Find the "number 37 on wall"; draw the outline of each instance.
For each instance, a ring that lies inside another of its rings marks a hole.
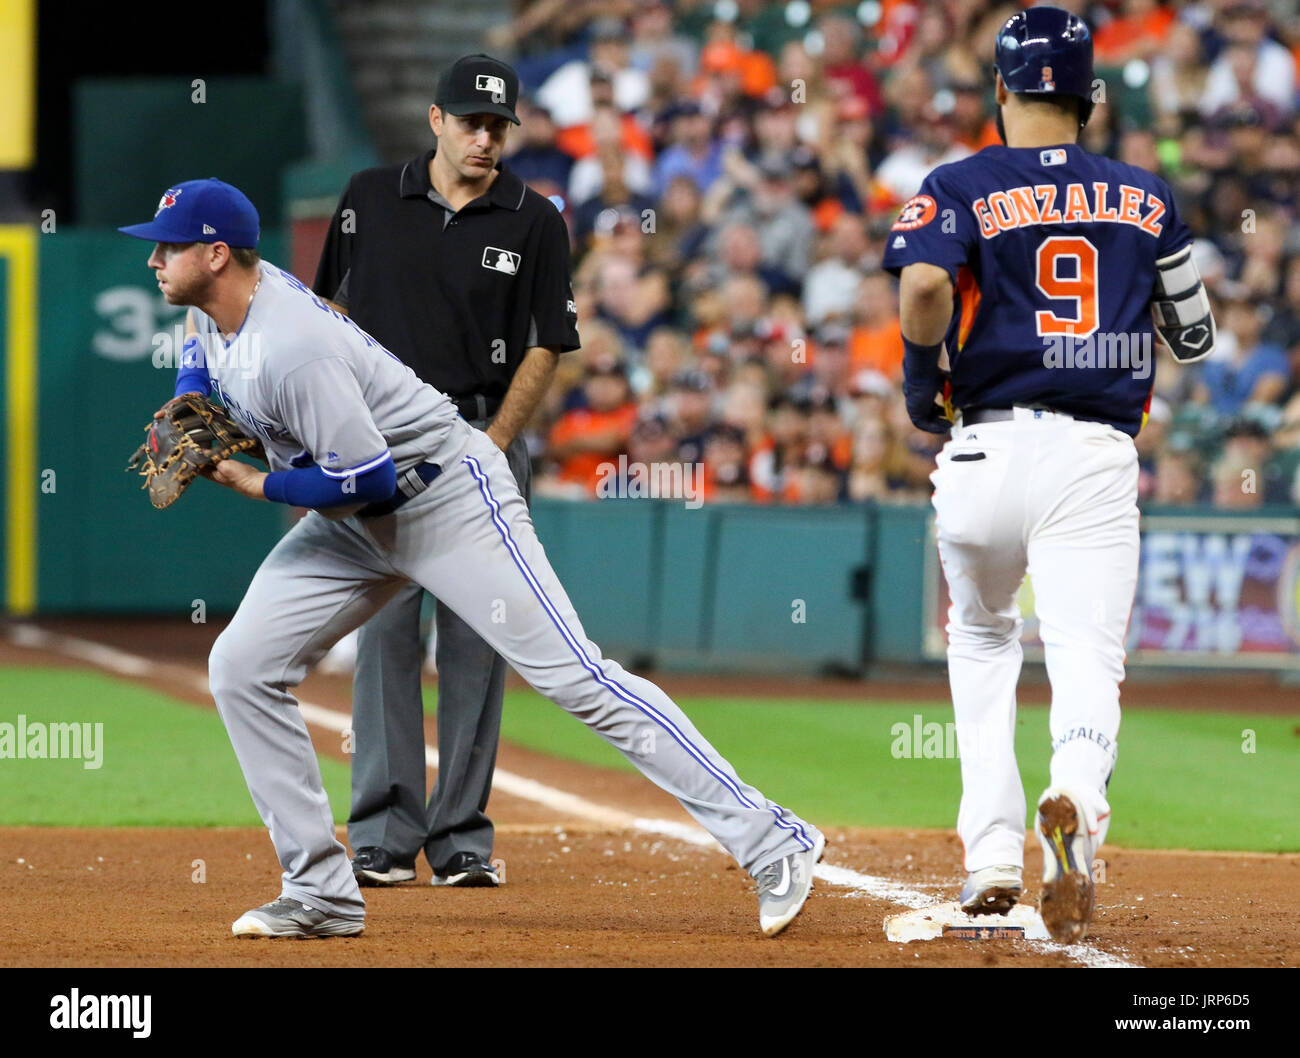
[[[1036,253],[1036,287],[1049,300],[1073,302],[1074,315],[1059,315],[1053,310],[1038,310],[1035,314],[1037,333],[1041,336],[1070,335],[1085,338],[1098,328],[1097,249],[1087,238],[1076,236],[1050,236],[1040,244]]]

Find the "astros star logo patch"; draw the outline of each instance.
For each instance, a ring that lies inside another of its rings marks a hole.
[[[901,209],[898,217],[891,230],[898,231],[910,231],[924,226],[933,220],[937,212],[937,206],[934,199],[927,195],[917,195],[906,202]]]

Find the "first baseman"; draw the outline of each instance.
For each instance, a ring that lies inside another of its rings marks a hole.
[[[168,189],[152,221],[120,230],[156,244],[148,260],[169,303],[190,306],[202,359],[186,358],[175,391],[212,394],[264,448],[271,472],[229,459],[212,471],[213,479],[250,498],[311,509],[275,546],[257,571],[235,616],[211,649],[209,684],[256,806],[268,828],[284,872],[280,897],[241,916],[232,927],[236,936],[297,937],[355,935],[363,930],[365,906],[346,852],[338,840],[308,731],[291,691],[338,638],[358,626],[412,580],[446,603],[535,687],[624,754],[642,773],[671,794],[758,880],[760,927],[770,937],[785,928],[803,906],[826,841],[819,831],[744,782],[661,689],[605,658],[586,635],[539,542],[503,452],[487,435],[469,426],[449,400],[289,273],[259,259],[245,265],[258,234],[257,211],[240,191],[217,180],[197,180]],[[229,348],[255,337],[260,354],[255,371]]]
[[[1016,596],[1027,572],[1031,579],[1052,690],[1050,784],[1037,801],[1036,829],[1045,855],[1041,915],[1053,938],[1067,943],[1083,939],[1094,907],[1092,864],[1109,826],[1108,785],[1115,765],[1126,626],[1135,591],[1139,555],[1138,462],[1133,440],[1144,421],[1153,386],[1153,325],[1178,361],[1198,361],[1214,348],[1215,325],[1170,188],[1150,172],[1090,154],[1076,144],[1093,106],[1092,40],[1082,19],[1042,5],[1016,14],[1001,28],[996,41],[996,94],[1004,143],[930,172],[918,195],[906,203],[886,242],[885,266],[901,277],[901,324],[905,345],[905,394],[910,417],[919,428],[952,434],[932,475],[939,551],[950,591],[948,663],[964,785],[957,824],[969,873],[960,901],[969,913],[1006,913],[1021,895],[1026,801],[1013,750],[1022,622]]]

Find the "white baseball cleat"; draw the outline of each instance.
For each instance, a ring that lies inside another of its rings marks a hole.
[[[1022,892],[1022,867],[1015,865],[1001,863],[969,873],[961,893],[960,904],[963,911],[971,916],[993,914],[1006,915],[1019,900]]]
[[[1051,787],[1043,793],[1038,803],[1036,826],[1044,857],[1043,890],[1040,899],[1040,913],[1045,926],[1054,940],[1067,945],[1084,940],[1095,906],[1095,896],[1091,870],[1096,849],[1085,810],[1074,795],[1059,787]]]
[[[758,885],[760,924],[763,933],[769,937],[774,937],[784,930],[798,914],[809,896],[813,882],[813,868],[822,857],[826,843],[825,836],[819,833],[812,850],[800,850],[782,858],[753,873]]]

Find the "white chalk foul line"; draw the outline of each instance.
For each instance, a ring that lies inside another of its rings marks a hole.
[[[721,846],[703,828],[671,820],[641,818],[499,768],[495,769],[492,788],[568,815],[608,826],[668,837],[695,846],[721,850]],[[125,676],[172,675],[205,694],[209,693],[208,681],[186,666],[151,662],[146,658],[91,641],[51,632],[32,624],[14,624],[8,628],[8,637],[15,645],[57,652]],[[914,909],[939,903],[938,898],[888,878],[865,874],[842,866],[823,863],[816,866],[813,877],[862,895]],[[1135,964],[1085,944],[1065,945],[1042,941],[1029,943],[1032,949],[1042,954],[1061,953],[1091,968],[1135,968]],[[302,700],[298,703],[305,722],[339,734],[350,732],[352,722],[347,714]],[[438,768],[438,750],[426,744],[425,755],[427,767]]]

